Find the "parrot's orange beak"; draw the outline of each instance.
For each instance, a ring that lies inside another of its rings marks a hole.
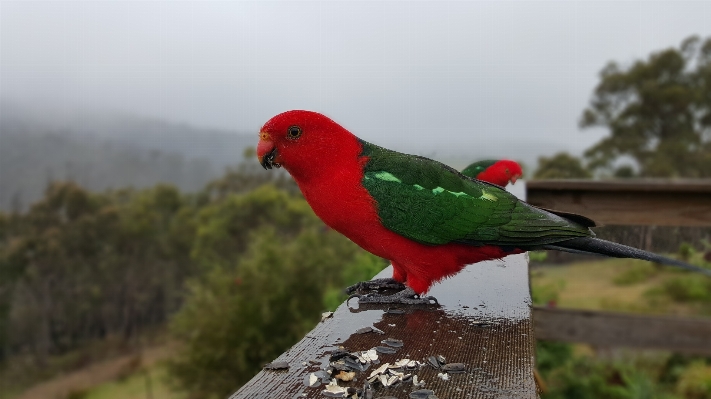
[[[515,174],[511,176],[510,180],[512,185],[515,184],[515,183],[520,176],[520,175]]]
[[[278,162],[277,158],[278,154],[275,144],[271,140],[269,134],[261,131],[260,135],[260,139],[257,146],[256,153],[261,165],[266,169],[270,169],[274,167],[278,168],[282,166]]]

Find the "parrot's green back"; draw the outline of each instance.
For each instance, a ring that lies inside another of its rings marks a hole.
[[[448,166],[426,158],[399,153],[362,141],[362,156],[369,157],[364,169],[363,185],[377,203],[378,215],[386,228],[415,241],[425,244],[436,245],[451,243],[464,243],[472,245],[493,245],[526,249],[580,237],[595,236],[588,227],[526,204],[498,186],[466,177]]]

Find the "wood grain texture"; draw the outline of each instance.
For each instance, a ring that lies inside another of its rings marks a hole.
[[[607,312],[539,307],[532,307],[536,339],[568,342],[585,343],[601,347],[627,347],[666,350],[675,352],[711,356],[711,319],[701,318],[661,316],[647,316]]]
[[[339,346],[349,351],[360,351],[383,345],[381,341],[387,338],[401,339],[405,345],[394,354],[380,354],[380,362],[391,362],[404,358],[422,361],[432,355],[444,355],[448,362],[464,362],[468,368],[466,374],[451,374],[448,382],[436,377],[439,371],[428,365],[417,371],[418,379],[427,381],[425,388],[433,390],[438,398],[537,398],[533,373],[534,359],[534,338],[529,305],[527,255],[508,256],[505,261],[490,261],[470,266],[461,273],[433,287],[431,294],[439,299],[442,307],[401,307],[405,314],[391,314],[383,312],[386,307],[370,305],[351,310],[345,305],[340,306],[332,317],[319,324],[303,339],[275,360],[289,362],[290,368],[285,371],[262,371],[233,395],[231,399],[254,398],[322,398],[323,387],[309,388],[304,385],[304,377],[328,364],[329,354]],[[406,399],[413,390],[411,382],[404,382],[394,387],[384,388],[378,385],[373,397],[389,396]],[[344,386],[362,387],[364,380],[373,368],[358,374],[354,382],[338,384]],[[356,330],[370,325],[386,333],[355,334]],[[393,271],[389,268],[376,277],[387,277]]]
[[[601,225],[649,225],[672,226],[711,226],[711,179],[697,179],[693,180],[628,180],[606,181],[578,180],[543,180],[526,182],[527,202],[533,205],[562,211],[582,214],[594,220]]]

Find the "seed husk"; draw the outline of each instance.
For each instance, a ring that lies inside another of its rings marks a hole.
[[[384,346],[378,346],[374,349],[379,353],[386,354],[393,354],[397,352],[397,350],[393,348]]]
[[[466,365],[462,363],[448,363],[450,364],[445,364],[441,369],[446,372],[454,374],[460,373],[464,373],[466,368]]]
[[[389,386],[388,385],[388,377],[382,374],[378,376],[378,378],[379,382],[385,387]]]
[[[328,397],[344,397],[347,392],[347,389],[338,385],[336,379],[333,379],[325,388],[322,392],[322,394]]]
[[[263,369],[270,370],[280,370],[289,369],[289,365],[288,362],[282,361],[277,361],[266,364]]]
[[[349,355],[350,353],[344,350],[340,349],[335,349],[332,353],[329,359],[330,363],[338,360],[344,357]]]
[[[429,396],[434,394],[434,391],[426,389],[421,389],[411,392],[409,395],[410,398],[415,399],[428,399]]]
[[[327,372],[323,370],[320,370],[314,373],[317,377],[321,379],[322,383],[327,384],[329,383],[330,379],[330,374]]]
[[[364,399],[373,399],[374,394],[370,384],[368,381],[364,382],[364,383],[362,391],[359,391],[358,396],[363,398]]]
[[[359,360],[355,360],[349,357],[347,357],[343,359],[345,366],[352,370],[362,371],[366,370],[364,366]]]
[[[430,364],[437,369],[439,369],[441,366],[436,356],[429,356],[428,359],[427,359]]]
[[[315,387],[319,385],[320,385],[319,378],[315,373],[311,373],[307,375],[306,375],[304,379],[304,384],[309,387]]]
[[[332,368],[337,371],[350,371],[352,367],[350,367],[346,364],[344,358],[340,360],[335,362],[331,362],[330,364],[331,368]]]
[[[324,312],[322,313],[321,322],[323,322],[327,319],[333,316],[334,313],[329,311],[330,312]]]
[[[404,345],[402,340],[400,340],[392,338],[388,338],[380,342],[382,343],[389,346],[397,348],[401,347]]]
[[[369,379],[383,373],[387,371],[387,370],[390,365],[389,363],[385,363],[372,372],[371,373],[369,377]]]
[[[406,358],[402,359],[401,359],[395,362],[395,366],[400,367],[405,367],[409,364],[411,360]]]
[[[322,394],[327,397],[338,398],[344,398],[345,396],[346,391],[342,392],[336,392],[322,391]]]

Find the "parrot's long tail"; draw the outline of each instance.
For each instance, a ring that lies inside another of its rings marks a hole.
[[[587,237],[581,237],[568,240],[545,246],[543,248],[575,253],[590,254],[596,254],[620,258],[633,258],[681,268],[691,271],[701,273],[711,277],[711,270],[691,265],[687,263],[628,246],[595,238]]]

